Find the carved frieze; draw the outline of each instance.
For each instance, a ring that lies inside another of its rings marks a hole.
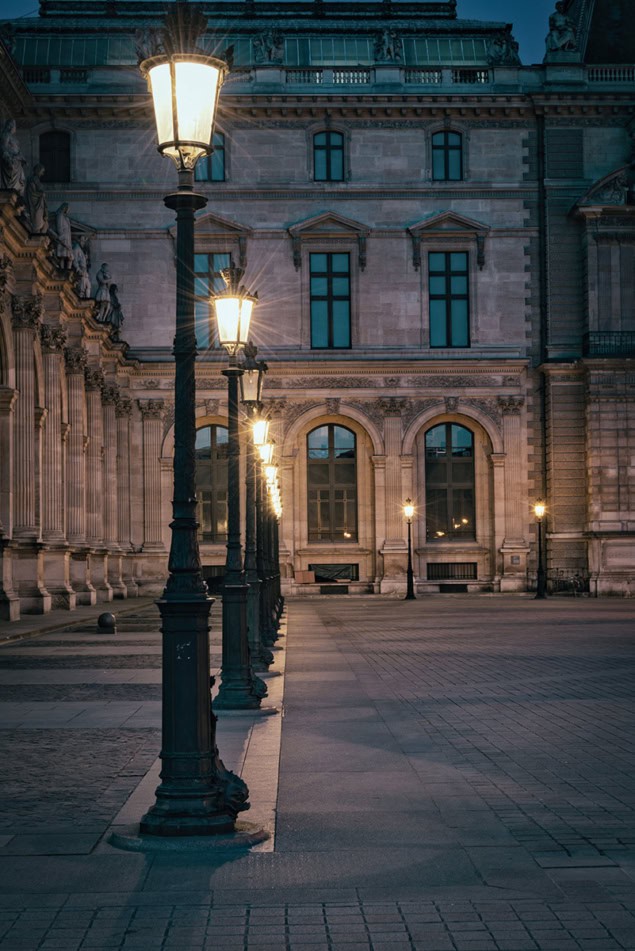
[[[461,401],[462,405],[469,407],[473,407],[488,416],[496,425],[500,430],[501,422],[501,416],[499,407],[496,401],[492,399],[491,400],[483,399],[466,398]]]
[[[38,294],[22,296],[12,295],[12,322],[15,329],[28,329],[35,330],[42,319],[43,311],[42,295]]]
[[[303,377],[292,377],[280,383],[286,388],[299,389],[340,388],[372,388],[382,386],[384,381],[380,378],[370,377],[318,376],[310,377],[307,376]]]
[[[407,428],[416,417],[436,406],[441,413],[444,402],[439,398],[428,398],[430,399],[410,400],[409,405],[403,415],[404,426]]]
[[[477,374],[473,376],[453,376],[436,374],[430,374],[426,375],[410,376],[406,378],[406,383],[410,386],[432,388],[491,387],[500,385],[500,381],[494,377]]]
[[[65,348],[64,355],[67,374],[83,374],[86,366],[87,359],[86,352],[79,346],[74,348]]]
[[[264,404],[266,414],[268,418],[282,418],[285,414],[286,410],[290,404],[287,400],[281,399],[267,399]]]
[[[387,397],[389,398],[379,398],[376,402],[378,408],[384,417],[390,417],[401,416],[404,411],[408,408],[409,400],[404,398]]]
[[[340,411],[340,405],[341,401],[340,398],[327,398],[325,402],[326,404],[326,412],[330,415],[339,415]]]
[[[66,332],[61,328],[54,328],[45,323],[40,326],[40,339],[42,348],[44,352],[60,352],[65,348],[67,337]]]
[[[385,417],[378,400],[370,400],[366,401],[352,401],[347,404],[359,411],[371,420],[381,432],[383,431],[384,421]]]

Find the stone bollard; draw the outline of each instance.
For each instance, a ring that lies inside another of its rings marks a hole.
[[[97,632],[100,633],[116,635],[116,617],[112,613],[106,612],[100,615],[97,620]]]

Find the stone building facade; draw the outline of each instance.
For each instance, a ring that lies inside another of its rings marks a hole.
[[[203,45],[231,62],[223,91],[213,159],[200,166],[198,188],[209,201],[196,223],[197,389],[203,563],[212,582],[224,564],[222,467],[226,412],[224,358],[206,321],[206,296],[227,261],[242,265],[261,298],[254,317],[254,340],[269,366],[265,394],[277,446],[282,485],[281,560],[287,592],[314,592],[298,572],[348,580],[349,592],[405,592],[406,548],[402,501],[415,500],[414,563],[417,590],[525,591],[536,579],[536,527],[531,506],[539,496],[547,501],[546,552],[550,583],[580,575],[593,593],[631,594],[635,587],[635,119],[635,52],[614,23],[623,6],[610,0],[570,0],[545,25],[547,51],[542,65],[522,66],[509,25],[459,19],[454,3],[413,0],[352,5],[306,0],[279,4],[272,19],[267,5],[234,0],[201,4],[210,23]],[[14,117],[27,173],[40,162],[50,227],[37,233],[17,191],[0,189],[0,438],[0,552],[2,560],[0,607],[4,616],[160,591],[167,571],[173,438],[174,222],[161,199],[176,186],[173,167],[156,153],[150,101],[135,62],[161,15],[158,4],[136,0],[41,0],[40,18],[5,26],[0,50],[2,123]],[[65,203],[73,239],[89,253],[90,298],[56,252],[55,216]],[[106,293],[108,320],[99,308],[99,287],[115,285],[115,306]],[[109,281],[97,277],[104,261]]]

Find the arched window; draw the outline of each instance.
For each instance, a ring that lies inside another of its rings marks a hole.
[[[356,437],[352,431],[341,426],[330,424],[320,426],[309,433],[307,439],[308,501],[308,541],[357,542],[357,489],[356,466]]]
[[[344,137],[341,133],[332,131],[324,131],[315,134],[313,138],[314,181],[344,181]]]
[[[60,130],[50,130],[40,135],[39,142],[39,159],[45,170],[41,179],[45,182],[71,182],[70,172],[71,168],[70,157],[70,133]]]
[[[227,524],[227,461],[228,431],[224,426],[212,425],[198,429],[196,435],[196,493],[198,505],[199,535],[204,542],[222,543],[226,542]]]
[[[444,423],[431,428],[425,435],[426,533],[427,541],[445,541],[475,539],[475,491],[474,468],[474,442],[473,433],[463,426],[453,423]]]
[[[438,181],[461,180],[463,176],[462,147],[462,137],[459,133],[448,131],[441,131],[432,135],[432,178]]]

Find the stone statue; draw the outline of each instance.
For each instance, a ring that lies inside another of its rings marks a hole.
[[[5,122],[0,135],[0,188],[7,190],[11,190],[23,196],[25,188],[25,160],[22,155],[16,132],[16,124],[14,119],[10,118]]]
[[[106,323],[109,319],[111,309],[110,286],[112,282],[108,264],[104,262],[97,273],[96,278],[98,287],[95,297],[95,319],[101,323]]]
[[[284,60],[284,40],[282,36],[279,32],[272,30],[268,30],[254,37],[253,45],[256,63],[264,63],[281,64]]]
[[[519,53],[519,46],[515,39],[507,32],[503,32],[495,35],[489,42],[487,50],[487,55],[488,63],[494,66],[499,65],[516,66],[521,64]]]
[[[88,262],[86,250],[87,239],[84,235],[73,242],[72,248],[73,252],[73,270],[75,275],[77,295],[83,299],[89,299],[91,296],[91,284],[88,272]]]
[[[13,56],[16,49],[16,40],[13,26],[11,23],[7,22],[0,27],[0,37],[10,55]]]
[[[374,50],[375,61],[380,62],[402,62],[402,45],[401,40],[394,31],[386,28],[375,35]]]
[[[55,245],[54,254],[57,260],[58,267],[63,270],[71,270],[73,259],[71,228],[71,224],[68,215],[69,203],[63,203],[55,213],[55,231],[52,233],[55,240]]]
[[[134,36],[135,48],[139,63],[146,59],[164,52],[163,30],[160,28],[144,27],[139,29],[135,30]]]
[[[33,168],[31,176],[27,179],[24,194],[30,229],[32,234],[48,234],[48,211],[46,197],[41,180],[45,170],[43,164],[37,163]]]
[[[565,5],[563,0],[557,0],[555,12],[549,17],[549,25],[550,31],[546,38],[546,47],[548,52],[569,51],[577,50],[577,41],[574,23],[564,12]]]
[[[109,290],[110,296],[110,310],[107,321],[111,326],[111,335],[113,340],[118,341],[120,338],[120,331],[124,322],[124,318],[117,292],[118,289],[116,284],[112,283]]]

